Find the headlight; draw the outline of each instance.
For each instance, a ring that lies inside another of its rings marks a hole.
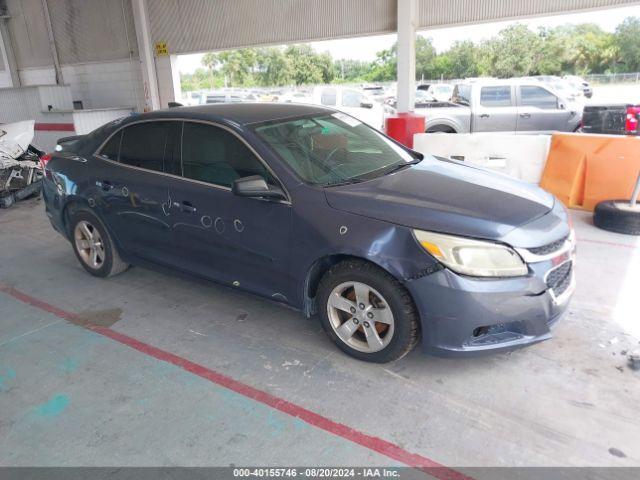
[[[422,247],[447,267],[458,273],[471,276],[486,277],[507,277],[522,276],[528,273],[527,266],[519,255],[512,249],[503,245],[487,241],[482,241],[436,233],[417,230],[413,230],[415,236]]]

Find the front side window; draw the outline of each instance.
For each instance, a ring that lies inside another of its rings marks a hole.
[[[544,88],[536,86],[520,86],[521,96],[521,106],[531,106],[543,109],[556,109],[558,106],[558,100],[556,96]]]
[[[255,127],[256,134],[265,142],[307,183],[327,186],[334,184],[357,181],[378,176],[417,159],[411,154],[374,129],[343,113],[338,112],[333,114],[326,114],[305,118],[281,122],[272,122]]]
[[[134,124],[123,129],[121,145],[119,157],[119,162],[124,164],[155,171],[163,172],[165,155],[169,139],[170,127],[173,122],[163,121],[151,121]]]
[[[189,122],[184,122],[182,138],[182,175],[187,178],[225,187],[231,187],[234,181],[238,178],[255,175],[260,175],[270,184],[275,184],[275,180],[266,168],[255,156],[247,146],[233,134],[221,128],[206,124]]]
[[[511,86],[488,86],[481,88],[480,103],[482,106],[489,107],[499,107],[512,106],[511,91]]]

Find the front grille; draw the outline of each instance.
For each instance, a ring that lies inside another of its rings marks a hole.
[[[564,244],[568,237],[564,237],[564,238],[540,247],[529,248],[528,251],[536,255],[546,255],[554,252],[560,249]]]
[[[554,295],[557,297],[566,291],[571,282],[572,270],[572,262],[569,261],[550,271],[547,277],[546,282],[547,286],[552,290]]]

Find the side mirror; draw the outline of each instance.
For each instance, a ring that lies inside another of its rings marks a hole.
[[[284,192],[279,188],[269,186],[262,176],[255,175],[239,178],[234,181],[232,187],[232,191],[235,195],[245,197],[253,197],[279,199],[286,199]]]
[[[365,108],[369,109],[373,108],[373,104],[369,102],[361,102],[360,105],[361,108]]]
[[[561,110],[565,110],[566,108],[566,104],[565,106],[564,102],[559,102],[558,107]]]

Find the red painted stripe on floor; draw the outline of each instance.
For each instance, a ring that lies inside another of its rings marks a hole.
[[[417,468],[440,480],[475,480],[470,477],[424,456],[410,452],[395,444],[377,437],[369,435],[358,430],[330,419],[284,399],[255,388],[216,371],[106,327],[85,325],[88,329],[154,358],[174,365],[211,382],[299,419],[311,425],[353,442],[411,467]],[[79,317],[73,313],[65,311],[46,302],[31,296],[9,285],[0,282],[0,291],[5,293],[20,301],[71,322],[77,322]]]
[[[66,131],[75,132],[75,127],[73,123],[45,123],[39,122],[34,124],[34,130],[39,131]]]
[[[583,242],[588,243],[592,243],[605,245],[619,247],[632,249],[636,249],[640,248],[640,246],[636,245],[625,244],[616,242],[604,241],[600,240],[588,239],[579,238],[577,239],[578,243]]]

